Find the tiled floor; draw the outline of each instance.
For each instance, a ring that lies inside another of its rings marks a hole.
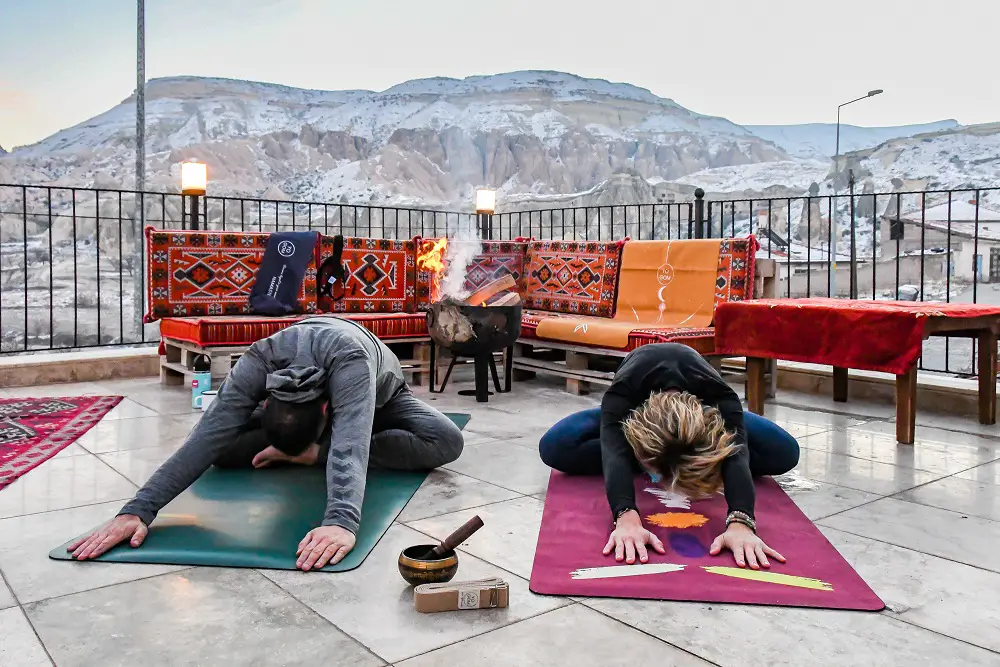
[[[896,445],[886,406],[855,402],[833,415],[827,399],[784,392],[767,413],[801,439],[802,455],[798,469],[783,481],[792,496],[889,606],[881,614],[690,603],[584,600],[534,596],[527,589],[548,474],[534,448],[540,434],[557,418],[597,403],[597,397],[570,397],[553,384],[528,382],[482,406],[452,392],[427,399],[442,409],[472,411],[463,457],[432,475],[360,569],[340,574],[55,562],[45,556],[53,546],[111,516],[183,440],[197,419],[184,388],[162,389],[154,379],[2,390],[0,396],[120,394],[127,398],[86,436],[0,493],[0,665],[304,665],[607,665],[651,663],[667,665],[1000,665],[1000,427],[982,427],[973,420],[921,413],[914,447]],[[394,569],[399,549],[446,533],[476,513],[488,526],[463,545],[461,579],[498,575],[510,581],[512,605],[506,610],[425,615],[414,613],[410,593]]]

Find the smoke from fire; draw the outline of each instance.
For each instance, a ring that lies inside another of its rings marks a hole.
[[[482,247],[475,218],[470,218],[457,222],[457,227],[449,232],[449,241],[446,253],[446,269],[440,284],[441,297],[448,296],[458,299],[468,296],[469,291],[465,289],[465,280],[469,265],[475,256],[481,253]]]

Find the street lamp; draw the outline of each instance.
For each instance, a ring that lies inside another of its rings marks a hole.
[[[830,220],[830,242],[828,246],[828,258],[830,262],[829,283],[829,292],[831,297],[836,297],[836,262],[838,234],[838,227],[834,220]],[[835,150],[834,203],[833,209],[835,218],[837,209],[836,202],[837,189],[836,184],[836,176],[839,172],[839,154],[840,120],[841,109],[845,106],[883,93],[883,89],[875,89],[869,91],[866,95],[841,104],[837,107],[837,116]],[[851,232],[851,285],[850,290],[852,298],[856,298],[856,241],[854,220],[852,215]]]
[[[485,188],[480,188],[476,190],[475,196],[476,212],[479,217],[480,229],[481,239],[488,240],[492,239],[492,217],[494,213],[496,204],[496,190]]]
[[[190,197],[191,230],[199,230],[199,197],[205,196],[207,188],[207,166],[203,163],[196,161],[181,162],[181,182],[182,196]]]

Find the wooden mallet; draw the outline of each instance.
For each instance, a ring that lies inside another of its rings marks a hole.
[[[482,527],[484,523],[480,517],[476,515],[452,533],[446,539],[436,546],[431,549],[424,558],[429,560],[432,559],[437,559],[452,551]]]

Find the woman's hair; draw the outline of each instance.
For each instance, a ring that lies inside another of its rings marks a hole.
[[[698,398],[688,392],[656,392],[632,412],[623,423],[624,434],[640,463],[649,470],[662,475],[665,481],[672,478],[672,488],[696,497],[714,494],[722,487],[721,463],[738,449],[732,444],[735,434],[726,430],[722,417],[717,409],[703,405]]]

